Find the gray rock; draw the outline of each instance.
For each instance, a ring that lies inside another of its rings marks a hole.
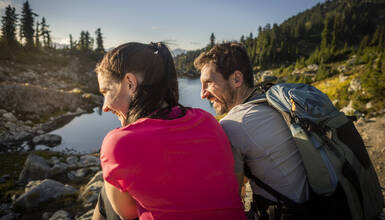
[[[355,78],[353,79],[352,79],[349,85],[348,91],[350,92],[354,92],[362,89],[361,82],[359,79]]]
[[[17,133],[14,137],[14,138],[16,141],[20,141],[25,139],[31,136],[31,134],[25,131],[21,131]]]
[[[85,166],[98,166],[100,165],[100,161],[99,158],[91,155],[84,155],[80,157],[80,163],[81,163]]]
[[[317,72],[318,70],[318,65],[316,64],[313,64],[309,65],[305,68],[309,69],[307,70],[313,72]]]
[[[71,167],[77,167],[77,165],[79,161],[78,157],[76,156],[71,156],[67,157],[66,161],[70,168]]]
[[[76,195],[78,191],[71,186],[65,185],[59,182],[49,179],[45,179],[38,185],[32,188],[27,192],[26,192],[16,199],[15,203],[15,207],[26,208],[30,208],[39,207],[41,203],[60,198],[60,197],[72,195]]]
[[[26,183],[31,180],[37,180],[47,178],[49,173],[51,169],[49,165],[45,159],[41,157],[31,153],[26,160],[24,167],[21,173],[20,174],[18,181],[21,183]]]
[[[92,172],[96,172],[100,170],[101,168],[98,166],[92,166],[94,167],[89,167],[89,168]]]
[[[12,212],[6,215],[1,217],[0,220],[15,220],[19,219],[20,215],[19,213],[14,213]]]
[[[356,110],[353,108],[353,104],[351,100],[348,105],[348,106],[345,107],[340,110],[340,111],[345,113],[345,115],[352,115],[354,114]]]
[[[60,211],[56,211],[49,219],[50,220],[72,220],[71,216],[70,215],[67,211],[63,210],[58,210]]]
[[[35,181],[29,181],[27,185],[25,187],[25,192],[27,192],[31,190],[33,188],[38,185],[43,181],[41,180],[37,180]]]
[[[60,144],[62,139],[61,136],[54,134],[46,134],[38,136],[37,136],[32,139],[32,140],[34,144],[41,144],[46,145],[52,147],[56,146],[56,145]]]
[[[52,166],[53,165],[60,163],[60,159],[55,156],[54,156],[49,159],[51,160],[48,160],[48,164],[49,162]]]
[[[47,220],[51,217],[49,216],[52,216],[52,212],[44,212],[42,216],[42,220]]]
[[[77,220],[91,220],[93,215],[94,209],[92,209],[88,211],[82,215],[74,219]]]
[[[262,82],[275,82],[277,79],[277,77],[272,75],[263,75],[262,78]]]
[[[17,122],[17,118],[10,112],[6,112],[8,113],[3,113],[3,116],[6,120],[14,122]]]
[[[337,67],[338,72],[344,73],[344,71],[345,73],[347,69],[345,65],[341,65]]]
[[[39,180],[47,178],[53,177],[62,173],[66,172],[68,166],[66,163],[60,162],[56,163],[52,168],[49,164],[45,159],[41,157],[31,153],[28,157],[24,165],[24,167],[22,171],[19,176],[18,182],[22,184],[32,180]]]
[[[82,178],[86,176],[88,174],[89,170],[88,168],[81,168],[77,170],[76,170],[74,174],[75,177],[78,178]]]
[[[82,201],[83,204],[87,204],[92,203],[93,205],[96,204],[97,199],[100,191],[103,186],[103,176],[102,171],[97,172],[94,176],[87,184],[84,188],[84,190],[79,194],[79,198],[78,199]]]
[[[339,77],[339,82],[343,82],[347,80],[349,77],[344,75],[345,74],[340,74]]]
[[[66,171],[68,167],[69,166],[65,163],[60,162],[56,164],[50,169],[50,170],[48,175],[49,177],[57,175],[62,173]]]
[[[17,128],[17,124],[13,123],[15,122],[7,121],[9,122],[6,122],[4,126],[10,130],[15,130]]]

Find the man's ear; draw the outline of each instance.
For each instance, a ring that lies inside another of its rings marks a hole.
[[[134,93],[136,91],[138,84],[138,80],[136,76],[132,73],[126,73],[124,79],[123,78],[124,82],[124,86],[127,86],[129,91],[132,93]]]
[[[230,82],[231,85],[235,88],[237,88],[241,86],[244,82],[243,73],[238,70],[235,71],[231,74],[229,78]]]

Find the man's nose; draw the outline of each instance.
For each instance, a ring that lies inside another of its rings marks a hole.
[[[110,111],[110,109],[107,104],[106,100],[104,98],[103,107],[102,108],[104,112],[106,112]]]
[[[207,89],[202,87],[201,90],[201,99],[203,99],[207,98],[208,94],[209,94],[207,90],[205,90]]]

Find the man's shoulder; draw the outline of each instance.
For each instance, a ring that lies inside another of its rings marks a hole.
[[[256,117],[263,117],[265,113],[266,114],[270,114],[272,112],[276,112],[275,110],[266,103],[252,104],[254,103],[243,103],[245,104],[240,104],[232,108],[226,116],[221,120],[221,124],[224,123],[229,120],[233,121],[244,122],[248,120],[252,119]]]

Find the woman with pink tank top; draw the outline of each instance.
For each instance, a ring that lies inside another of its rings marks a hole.
[[[224,132],[213,116],[203,110],[184,107],[178,103],[178,89],[177,76],[171,54],[165,45],[161,43],[142,44],[138,43],[126,43],[107,53],[96,68],[100,90],[105,97],[103,111],[110,111],[116,115],[121,122],[122,126],[109,132],[104,139],[100,153],[104,182],[104,187],[95,209],[93,219],[140,219],[147,220],[154,219],[158,220],[201,219],[220,219],[231,220],[246,219],[238,192],[238,186],[234,171],[234,163],[229,142]]]

